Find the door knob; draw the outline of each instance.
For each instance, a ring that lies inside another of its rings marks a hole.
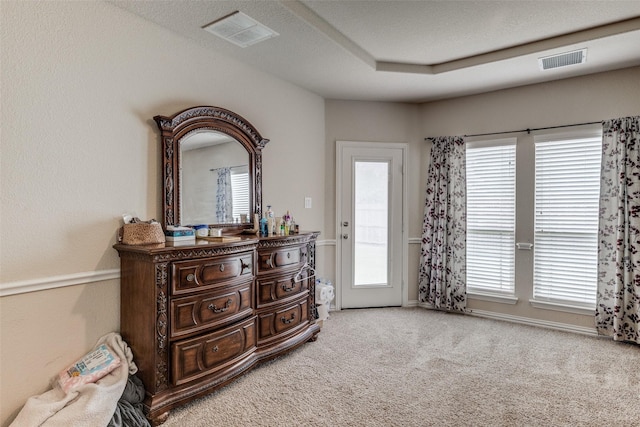
[[[348,239],[348,234],[343,234],[342,237],[344,239]]]

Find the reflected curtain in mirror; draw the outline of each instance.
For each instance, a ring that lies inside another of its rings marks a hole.
[[[216,221],[220,223],[228,223],[233,222],[232,209],[232,197],[231,174],[231,169],[227,167],[217,169],[217,179],[216,186],[217,184],[216,197]]]

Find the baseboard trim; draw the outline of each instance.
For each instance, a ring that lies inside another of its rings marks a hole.
[[[111,269],[109,270],[93,271],[69,274],[36,279],[30,279],[12,282],[0,283],[0,297],[21,294],[31,292],[48,290],[71,286],[116,279],[120,278],[120,269]]]
[[[544,320],[511,315],[483,310],[469,309],[466,315],[503,321],[544,328],[593,336],[598,336],[595,326],[592,328],[563,323]],[[418,303],[417,306],[428,309],[436,309],[431,303]]]
[[[487,311],[472,309],[469,315],[473,316],[505,321],[533,326],[541,327],[563,331],[576,333],[594,336],[598,336],[595,326],[593,328],[585,327],[569,324],[538,319],[529,318]]]
[[[316,247],[329,246],[336,246],[337,243],[335,239],[326,239],[322,240],[317,240],[316,245]]]

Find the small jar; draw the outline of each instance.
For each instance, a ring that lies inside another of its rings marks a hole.
[[[209,233],[209,230],[207,225],[194,225],[193,227],[195,231],[196,237],[207,237]]]

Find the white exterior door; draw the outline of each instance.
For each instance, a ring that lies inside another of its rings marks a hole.
[[[404,171],[406,144],[372,143],[337,141],[337,263],[338,293],[337,304],[339,308],[349,308],[401,306],[403,302],[403,287],[405,271],[405,248],[404,224],[405,220]]]

